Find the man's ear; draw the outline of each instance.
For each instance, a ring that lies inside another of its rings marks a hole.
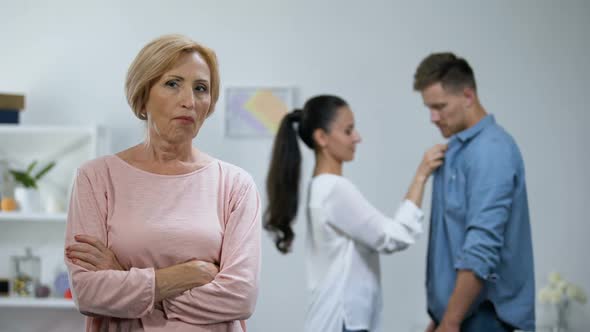
[[[465,106],[468,108],[470,108],[475,104],[476,98],[476,93],[474,89],[470,87],[465,87],[464,89],[463,87],[463,92],[462,94],[464,98],[465,102]]]

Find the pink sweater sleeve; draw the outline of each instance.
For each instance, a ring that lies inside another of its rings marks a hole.
[[[124,318],[138,318],[152,311],[154,306],[155,290],[155,272],[153,268],[142,269],[132,268],[128,271],[116,271],[112,270],[100,271],[90,271],[71,263],[69,259],[65,256],[65,262],[68,268],[73,296],[79,310],[86,315],[93,315]],[[107,216],[107,203],[106,182],[101,175],[91,169],[86,172],[83,168],[78,171],[71,198],[68,215],[65,245],[68,246],[75,243],[74,236],[80,234],[84,234],[96,237],[109,247],[106,224]]]
[[[212,324],[237,320],[244,320],[250,317],[254,310],[257,298],[260,263],[260,239],[261,235],[260,214],[261,207],[260,198],[252,179],[250,177],[250,182],[243,186],[243,190],[230,199],[230,208],[222,243],[220,263],[220,271],[212,282],[185,292],[179,296],[163,301],[164,311],[169,319],[174,318],[192,324]]]

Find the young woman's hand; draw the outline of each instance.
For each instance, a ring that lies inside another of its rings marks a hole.
[[[418,168],[418,175],[426,179],[439,167],[443,164],[444,160],[444,156],[447,149],[447,144],[437,144],[429,149],[425,152],[422,160]]]

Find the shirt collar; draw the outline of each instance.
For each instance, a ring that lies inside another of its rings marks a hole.
[[[458,139],[462,143],[474,137],[478,134],[484,129],[496,123],[493,114],[487,115],[477,123],[473,126],[458,133],[452,138]]]

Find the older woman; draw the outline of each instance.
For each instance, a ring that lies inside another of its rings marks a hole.
[[[242,331],[245,327],[243,321],[253,313],[257,295],[260,252],[260,198],[251,176],[239,168],[214,158],[192,146],[192,142],[207,117],[212,114],[219,95],[219,75],[216,57],[213,51],[183,36],[170,35],[158,38],[144,47],[133,62],[127,74],[126,89],[128,101],[135,115],[147,123],[147,133],[145,141],[124,151],[88,162],[79,169],[70,204],[66,236],[66,259],[74,297],[80,311],[87,315],[87,331]]]

